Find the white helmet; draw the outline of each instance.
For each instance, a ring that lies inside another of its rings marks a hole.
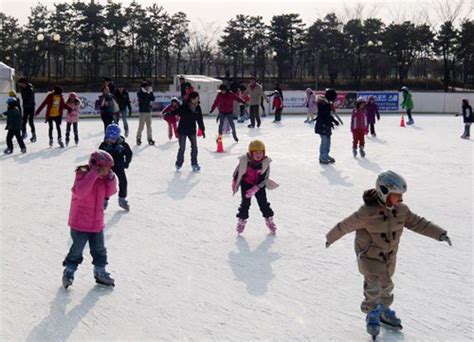
[[[403,177],[392,171],[388,170],[380,173],[376,181],[376,188],[377,194],[382,202],[386,204],[386,200],[389,194],[391,193],[404,194],[407,190],[407,186],[406,182]],[[391,207],[388,209],[392,209]]]
[[[408,92],[409,91],[408,87],[404,86],[400,89],[403,91],[407,91]]]

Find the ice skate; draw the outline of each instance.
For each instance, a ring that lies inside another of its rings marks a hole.
[[[246,225],[247,221],[248,220],[239,218],[238,221],[237,225],[236,230],[238,233],[239,234],[243,233],[244,230]]]
[[[22,138],[23,140],[27,139],[28,135],[27,132],[23,132],[25,133],[22,133]]]
[[[331,163],[335,163],[336,160],[333,158],[329,156],[328,157],[328,161]]]
[[[62,283],[64,288],[66,289],[73,284],[75,270],[70,268],[66,267],[63,272]]]
[[[113,278],[111,278],[110,273],[106,272],[105,267],[95,267],[94,270],[94,277],[96,281],[96,283],[107,286],[115,286],[115,283]]]
[[[52,147],[53,145],[53,140],[51,137],[49,140],[49,146]]]
[[[58,138],[58,146],[59,144],[60,148],[64,148],[64,143],[63,143],[61,138]]]
[[[139,147],[141,144],[142,143],[140,138],[138,138],[136,139],[136,143]]]
[[[198,164],[194,164],[196,165],[192,165],[192,170],[195,172],[199,172],[201,169],[200,165]]]
[[[366,327],[367,333],[371,335],[374,342],[379,333],[380,333],[380,320],[381,312],[383,311],[383,307],[380,303],[376,308],[368,313],[366,319]]]
[[[119,196],[118,202],[119,206],[127,211],[131,210],[130,209],[130,207],[127,200],[125,199],[127,198],[120,198]]]
[[[8,154],[6,155],[11,154],[12,154],[13,150],[13,149],[8,148],[4,150],[4,154]]]
[[[385,308],[380,317],[381,322],[395,329],[397,329],[401,330],[402,328],[401,321],[396,315],[395,311],[394,311],[389,308]]]
[[[148,139],[148,144],[151,145],[155,145],[155,141],[152,139]]]
[[[277,227],[273,221],[273,217],[269,217],[265,219],[266,224],[272,234],[275,234],[276,232]]]
[[[26,147],[21,149],[21,153],[23,154],[27,153],[27,151]]]
[[[36,134],[34,133],[32,133],[32,138],[31,136],[30,142],[34,143],[35,142],[37,141]]]
[[[354,157],[357,157],[357,149],[355,148],[353,148],[352,151]]]
[[[359,151],[362,158],[365,158],[366,153],[365,152],[363,147],[360,147]]]

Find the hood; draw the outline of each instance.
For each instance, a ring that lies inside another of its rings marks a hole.
[[[376,189],[370,189],[365,191],[364,190],[363,197],[362,195],[365,204],[369,206],[384,206],[377,194]]]

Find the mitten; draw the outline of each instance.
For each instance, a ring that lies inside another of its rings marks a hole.
[[[245,196],[246,198],[250,198],[257,193],[260,189],[258,186],[254,185],[253,187],[246,191]]]

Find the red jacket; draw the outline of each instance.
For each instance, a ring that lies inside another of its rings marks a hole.
[[[233,113],[233,102],[236,101],[243,103],[245,103],[242,99],[233,93],[231,92],[227,92],[225,93],[219,92],[211,108],[211,113],[216,107],[219,109],[220,113],[227,113],[225,114]]]
[[[46,106],[45,122],[48,120],[50,111],[52,107],[53,103],[53,96],[56,94],[51,93],[47,95],[47,96],[36,111],[34,115],[39,115],[43,108]],[[58,95],[60,96],[59,115],[61,118],[64,108],[70,111],[74,110],[70,106],[66,104],[62,95]]]
[[[282,100],[280,96],[274,96],[273,99],[273,105],[272,105],[275,110],[277,110],[281,108],[283,108],[283,104]]]
[[[359,130],[366,130],[368,126],[367,123],[366,110],[364,109],[353,109],[351,119],[351,131],[353,132]]]

